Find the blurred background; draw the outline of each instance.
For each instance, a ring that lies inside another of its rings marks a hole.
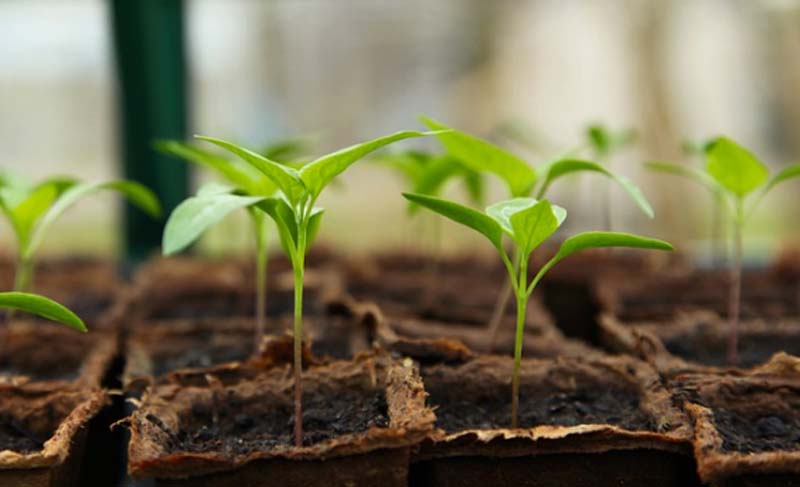
[[[586,125],[600,121],[613,129],[636,128],[637,143],[614,157],[613,168],[640,184],[656,209],[656,218],[649,222],[620,190],[613,189],[613,227],[669,239],[702,256],[707,254],[712,200],[704,190],[682,180],[646,173],[641,163],[655,159],[694,162],[681,151],[681,143],[726,133],[756,153],[773,171],[800,159],[800,0],[411,0],[141,0],[180,18],[170,26],[168,20],[134,18],[137,2],[90,0],[1,0],[0,11],[0,167],[34,179],[55,174],[73,174],[92,181],[123,175],[124,118],[119,66],[135,67],[142,49],[159,52],[163,29],[172,29],[184,43],[184,63],[163,56],[163,71],[185,68],[185,134],[207,134],[254,146],[292,135],[310,136],[316,155],[396,130],[419,128],[420,113],[489,138],[537,165],[585,142]],[[416,244],[424,220],[407,218],[400,181],[382,167],[366,162],[357,164],[320,202],[327,210],[320,238],[353,252]],[[113,254],[120,245],[120,207],[111,196],[96,196],[82,203],[61,220],[45,246],[45,251]],[[766,259],[782,244],[800,237],[800,186],[790,183],[767,198],[745,232],[750,260]],[[569,230],[602,229],[606,181],[596,176],[577,176],[553,189],[552,199],[570,209]],[[202,251],[218,255],[251,247],[244,215],[224,223],[203,240]],[[480,239],[450,224],[443,228],[447,250],[488,249]],[[164,95],[159,77],[131,81],[147,83],[156,106],[183,104]],[[162,172],[179,174],[185,163],[161,158]],[[396,147],[438,149],[436,140],[417,140]],[[504,198],[501,184],[492,183],[487,201]],[[460,197],[461,189],[454,183],[447,196]],[[2,228],[2,240],[9,241],[10,229]],[[206,176],[194,174],[193,186]]]

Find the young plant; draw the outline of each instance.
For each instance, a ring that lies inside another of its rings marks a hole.
[[[280,190],[281,195],[264,198],[257,203],[257,208],[263,211],[273,219],[277,227],[282,247],[290,259],[294,274],[294,359],[293,364],[294,386],[294,437],[296,446],[302,446],[303,433],[302,398],[302,388],[303,284],[306,253],[318,231],[323,210],[315,206],[317,199],[328,184],[351,165],[376,150],[400,140],[428,135],[430,133],[414,131],[403,131],[351,146],[321,157],[298,169],[282,165],[251,151],[226,141],[209,137],[197,137],[230,151],[259,171]]]
[[[110,190],[119,193],[132,203],[155,218],[161,215],[161,208],[157,198],[149,189],[136,182],[121,180],[116,180],[98,183],[86,183],[70,178],[52,178],[35,185],[11,178],[0,178],[0,209],[10,223],[17,241],[17,266],[13,291],[28,291],[32,285],[35,255],[48,228],[70,207],[84,197],[102,190]]]
[[[208,229],[238,209],[246,209],[251,221],[255,239],[256,267],[255,305],[256,327],[253,347],[258,350],[264,334],[266,315],[269,228],[266,214],[256,209],[255,205],[266,198],[274,196],[279,189],[267,176],[250,165],[233,157],[225,157],[192,144],[175,141],[163,141],[156,144],[159,150],[212,170],[227,184],[210,183],[200,188],[195,196],[188,198],[174,209],[168,220],[163,234],[162,251],[164,255],[171,255],[181,251],[193,243]],[[303,139],[289,139],[264,146],[259,152],[264,157],[286,163],[297,161],[306,151],[307,147]]]
[[[609,128],[603,124],[596,123],[588,126],[586,130],[586,140],[595,160],[604,165],[610,169],[613,164],[612,156],[616,153],[633,144],[636,139],[636,132],[632,129],[624,129],[616,131]],[[610,187],[606,187],[604,215],[606,230],[612,230],[612,202],[611,198],[612,194]]]
[[[513,429],[518,426],[519,378],[527,302],[539,282],[550,269],[567,256],[584,249],[603,247],[624,247],[672,250],[672,246],[663,241],[630,234],[610,232],[586,232],[567,238],[561,245],[556,255],[547,262],[529,282],[528,265],[531,253],[557,230],[566,218],[566,212],[563,208],[550,204],[546,199],[540,200],[527,197],[516,198],[490,205],[484,213],[443,199],[423,195],[404,193],[407,199],[468,227],[486,236],[498,252],[508,272],[517,302],[517,317],[514,347],[514,361],[512,379],[512,395],[511,424]],[[515,250],[513,259],[506,251],[503,242],[504,235],[509,238]]]
[[[622,187],[640,209],[651,219],[654,215],[653,209],[639,188],[629,179],[612,171],[601,163],[571,157],[559,158],[537,168],[507,151],[495,145],[470,134],[453,129],[429,118],[422,117],[422,122],[432,129],[445,130],[436,136],[442,144],[458,161],[477,172],[494,174],[505,182],[510,197],[530,197],[535,195],[536,199],[546,198],[548,191],[555,182],[568,175],[585,172],[596,173],[611,179]],[[496,339],[500,324],[511,296],[513,283],[507,283],[498,297],[498,301],[487,328],[490,336],[492,348]],[[612,148],[612,142],[607,142],[602,147]]]
[[[742,235],[744,226],[761,199],[775,187],[786,181],[800,176],[800,164],[789,166],[770,178],[768,169],[754,154],[727,137],[720,137],[711,143],[706,150],[706,164],[704,170],[685,165],[665,162],[654,162],[648,164],[649,169],[684,176],[700,184],[708,189],[715,195],[719,195],[727,208],[732,227],[733,261],[731,267],[730,289],[728,307],[729,311],[730,329],[727,351],[728,361],[732,364],[737,363],[738,333],[738,326],[740,310],[742,260]]]
[[[69,309],[54,301],[39,295],[19,292],[0,292],[0,309],[17,310],[34,314],[53,321],[61,323],[82,332],[88,331],[83,321]]]

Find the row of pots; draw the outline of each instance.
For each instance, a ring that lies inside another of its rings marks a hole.
[[[101,485],[97,469],[79,471],[81,434],[98,437],[84,458],[94,457],[101,447],[109,455],[122,441],[104,434],[109,424],[121,412],[121,397],[107,394],[108,387],[123,387],[131,405],[124,423],[130,431],[128,470],[145,485],[260,485],[271,478],[287,485],[691,485],[710,482],[721,485],[792,485],[800,474],[798,393],[800,370],[791,356],[780,356],[759,368],[727,370],[670,346],[670,334],[682,334],[693,316],[680,301],[673,306],[683,321],[665,317],[659,326],[623,309],[631,292],[648,288],[642,283],[665,278],[663,272],[642,268],[637,285],[620,285],[611,262],[628,256],[606,257],[605,271],[581,265],[561,269],[529,308],[522,379],[521,429],[508,430],[511,359],[490,354],[485,327],[503,281],[502,270],[475,258],[442,262],[437,273],[428,275],[425,262],[411,256],[396,256],[342,267],[336,258],[324,254],[312,259],[307,282],[307,350],[305,375],[307,446],[291,446],[289,340],[283,333],[290,321],[291,282],[278,275],[271,280],[269,304],[271,333],[253,359],[252,287],[248,267],[239,263],[211,263],[186,260],[155,261],[140,271],[131,287],[120,293],[112,278],[72,286],[84,295],[115,293],[109,310],[91,318],[92,334],[78,335],[39,323],[11,322],[5,331],[8,362],[0,407],[9,437],[31,441],[20,454],[0,456],[3,475],[41,476],[15,485]],[[569,338],[563,308],[543,306],[571,287],[576,308],[590,311],[579,318],[595,328],[588,332],[621,356],[611,356],[579,339]],[[511,348],[514,309],[509,309],[493,351],[505,353]],[[778,272],[781,293],[798,291],[794,271]],[[13,362],[45,341],[54,344],[27,365]],[[698,271],[671,268],[669,278],[697,282]],[[702,327],[722,320],[707,308]],[[772,345],[792,348],[787,338]],[[769,322],[760,331],[774,333]],[[125,356],[124,368],[114,357]],[[781,318],[791,323],[791,311]]]

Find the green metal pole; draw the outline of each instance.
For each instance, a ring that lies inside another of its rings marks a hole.
[[[118,80],[117,92],[121,151],[124,176],[149,186],[158,195],[167,215],[189,192],[188,169],[184,163],[156,152],[153,147],[154,140],[168,138],[185,139],[187,130],[186,60],[184,46],[183,0],[109,0]],[[156,221],[132,206],[126,204],[124,216],[124,239],[126,263],[135,264],[145,259],[160,246],[164,220]]]

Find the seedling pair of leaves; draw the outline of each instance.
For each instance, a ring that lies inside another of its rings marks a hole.
[[[730,332],[727,351],[728,361],[732,364],[737,363],[738,331],[741,291],[742,243],[743,228],[762,198],[777,186],[787,181],[800,176],[800,164],[788,166],[770,178],[768,169],[754,154],[727,137],[721,137],[705,145],[706,163],[704,170],[690,166],[666,162],[651,162],[646,165],[653,170],[686,177],[700,184],[721,200],[729,213],[733,229],[733,258],[729,308]]]
[[[664,241],[631,234],[611,232],[586,232],[567,238],[561,245],[558,252],[540,269],[529,282],[528,263],[532,252],[556,232],[566,218],[567,212],[563,208],[553,205],[546,199],[539,200],[528,197],[516,198],[490,205],[484,213],[451,201],[419,194],[405,193],[407,199],[474,230],[485,236],[498,252],[508,272],[517,301],[517,318],[514,348],[514,365],[512,379],[512,427],[518,426],[519,378],[527,303],[530,296],[544,275],[559,262],[573,253],[586,249],[604,247],[624,247],[672,250],[672,246]],[[509,256],[504,245],[504,238],[510,240],[515,250],[513,258]]]
[[[212,208],[204,211],[202,201],[197,203],[197,210],[172,217],[165,231],[165,251],[181,247],[170,242],[190,242],[199,235],[197,229],[206,227],[211,215],[225,215],[224,211],[237,200],[240,207],[254,207],[254,211],[263,212],[273,220],[278,230],[281,245],[291,261],[294,274],[294,363],[295,443],[302,446],[302,351],[303,321],[302,314],[304,270],[306,254],[319,228],[323,211],[315,205],[322,191],[340,174],[360,159],[381,148],[401,140],[430,134],[417,131],[403,131],[342,149],[314,160],[298,169],[284,165],[230,142],[210,137],[197,138],[216,145],[237,156],[258,173],[255,182],[249,177],[240,181],[249,185],[246,194],[230,194],[222,199],[218,196],[227,194],[218,190],[206,190],[200,197],[215,196],[206,203],[213,203]],[[231,166],[220,163],[220,171],[230,171]],[[240,173],[228,173],[238,178]],[[273,196],[274,189],[279,192]]]
[[[0,210],[9,222],[16,238],[18,260],[14,287],[14,291],[27,291],[32,284],[35,255],[51,225],[69,208],[83,198],[98,191],[109,190],[118,193],[135,205],[155,218],[161,215],[161,208],[157,198],[148,188],[132,181],[118,180],[96,183],[86,183],[70,178],[52,178],[34,185],[7,175],[0,178]]]

